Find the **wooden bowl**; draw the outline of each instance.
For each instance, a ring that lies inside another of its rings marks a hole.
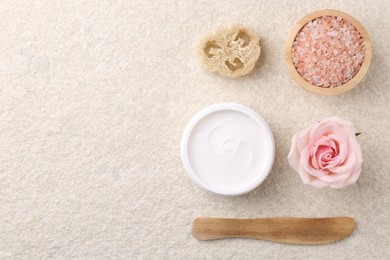
[[[335,10],[329,10],[327,9],[313,12],[305,16],[296,23],[288,36],[285,46],[285,61],[289,73],[292,78],[297,84],[305,89],[318,94],[327,95],[338,95],[354,88],[365,76],[370,66],[372,55],[372,44],[366,31],[362,25],[353,17],[343,12]],[[349,21],[360,33],[365,45],[365,56],[361,67],[357,74],[350,80],[341,86],[326,88],[315,86],[308,82],[300,76],[295,67],[292,60],[292,45],[298,32],[310,21],[323,16],[339,16]]]

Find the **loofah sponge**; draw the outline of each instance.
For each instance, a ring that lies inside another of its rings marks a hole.
[[[234,25],[228,28],[222,28],[213,33],[202,40],[199,46],[199,53],[203,67],[207,70],[213,72],[217,72],[222,75],[233,78],[245,75],[252,71],[260,55],[261,50],[258,35],[252,30],[241,25]]]

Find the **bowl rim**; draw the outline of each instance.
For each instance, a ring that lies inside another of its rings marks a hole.
[[[271,171],[275,158],[275,141],[271,129],[267,123],[257,112],[246,106],[236,103],[217,103],[208,106],[196,113],[187,124],[183,132],[183,133],[180,145],[180,153],[183,166],[188,175],[192,180],[195,183],[202,188],[215,194],[230,196],[237,196],[245,194],[257,188],[267,177]],[[191,165],[188,154],[188,144],[193,128],[204,118],[212,113],[227,110],[236,111],[244,114],[248,116],[252,119],[263,129],[268,141],[266,149],[269,151],[269,156],[263,171],[253,178],[251,183],[240,189],[226,190],[210,185],[199,178],[197,173],[194,170]]]
[[[309,13],[303,17],[294,25],[287,38],[285,45],[284,57],[288,72],[292,78],[298,85],[307,90],[318,94],[327,95],[337,95],[350,90],[356,86],[365,76],[370,66],[372,57],[372,44],[367,32],[357,19],[348,14],[341,11],[330,9],[324,9]],[[301,77],[296,70],[292,60],[292,45],[298,32],[310,21],[323,16],[340,16],[352,23],[361,35],[365,45],[365,56],[361,67],[356,75],[351,79],[349,81],[338,87],[326,88],[319,87],[311,84]]]

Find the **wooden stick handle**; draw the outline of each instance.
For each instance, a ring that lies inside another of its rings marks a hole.
[[[347,217],[325,218],[288,218],[272,218],[250,219],[236,219],[214,218],[198,218],[193,221],[192,229],[192,233],[194,237],[200,240],[209,240],[234,237],[259,239],[277,242],[295,244],[320,244],[329,243],[346,238],[353,232],[355,225],[354,219]]]

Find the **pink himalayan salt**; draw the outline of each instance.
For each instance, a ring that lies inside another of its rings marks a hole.
[[[294,66],[303,79],[316,86],[325,88],[340,86],[352,79],[358,72],[363,62],[365,50],[364,42],[358,30],[348,21],[341,17],[331,16],[323,16],[315,19],[307,23],[297,34],[292,47],[292,57]]]

